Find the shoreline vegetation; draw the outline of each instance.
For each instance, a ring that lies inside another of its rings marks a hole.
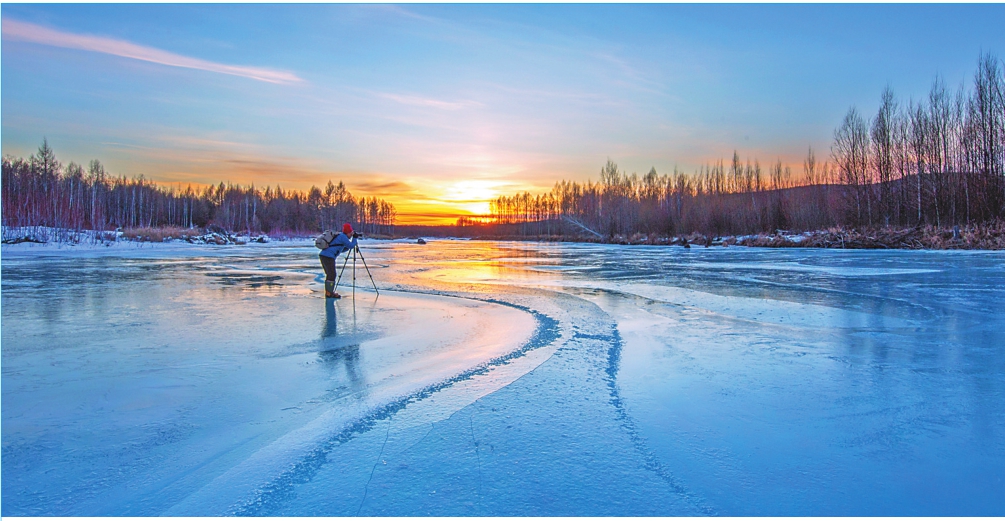
[[[889,85],[881,94],[878,112],[868,121],[852,106],[834,133],[829,160],[820,162],[809,147],[799,176],[779,159],[766,167],[734,151],[731,160],[708,164],[693,172],[658,173],[653,166],[646,175],[629,174],[608,158],[596,183],[562,180],[546,193],[523,193],[495,198],[489,215],[462,217],[452,226],[418,226],[397,224],[395,206],[377,197],[354,198],[343,182],[301,191],[223,184],[180,190],[160,186],[142,177],[108,176],[99,160],[92,160],[87,168],[72,162],[63,167],[46,141],[27,159],[3,156],[2,199],[2,243],[131,240],[153,242],[168,240],[220,244],[236,243],[238,232],[248,241],[274,237],[308,237],[351,221],[357,230],[373,238],[438,237],[678,245],[784,247],[1005,250],[1005,71],[996,55],[981,54],[971,85],[951,89],[937,76],[926,98],[899,102]]]

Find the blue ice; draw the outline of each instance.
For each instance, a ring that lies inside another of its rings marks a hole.
[[[339,288],[345,299],[325,300],[316,250],[306,241],[209,248],[189,245],[116,246],[111,248],[4,247],[2,269],[2,515],[1005,515],[1005,254],[995,252],[826,251],[809,249],[694,248],[430,240],[425,246],[389,241],[362,241],[368,266],[357,265],[356,287]],[[362,268],[370,270],[379,288],[379,298]]]

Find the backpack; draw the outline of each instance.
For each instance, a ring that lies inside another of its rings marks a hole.
[[[315,239],[315,246],[319,249],[323,250],[329,247],[331,243],[337,235],[334,231],[330,230],[326,230],[320,235]]]

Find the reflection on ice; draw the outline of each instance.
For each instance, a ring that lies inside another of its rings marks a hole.
[[[350,392],[357,393],[365,386],[365,380],[360,371],[359,363],[360,355],[360,342],[348,343],[344,340],[340,341],[338,337],[338,322],[335,310],[335,300],[326,298],[325,309],[325,319],[320,338],[318,356],[323,365],[333,374],[338,370],[343,369],[348,380]],[[350,338],[350,342],[357,338]]]

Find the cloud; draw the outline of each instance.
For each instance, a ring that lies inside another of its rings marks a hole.
[[[366,6],[371,9],[400,16],[404,18],[432,23],[439,25],[446,25],[443,20],[429,16],[419,14],[413,11],[400,6],[380,4]]]
[[[480,103],[473,101],[466,101],[452,102],[416,96],[401,95],[386,93],[381,93],[380,96],[407,105],[436,108],[446,110],[456,110],[471,107],[481,106]]]
[[[323,188],[330,181],[336,183],[344,181],[354,196],[375,196],[397,202],[404,199],[420,197],[420,192],[413,183],[369,170],[344,169],[304,157],[271,153],[262,146],[236,135],[181,136],[170,133],[165,133],[141,143],[106,141],[105,146],[119,151],[116,163],[124,167],[130,176],[143,172],[150,178],[162,183],[192,183],[200,185],[215,185],[221,182],[247,186],[253,184],[259,187],[281,185],[286,189],[307,190],[311,185]]]
[[[419,194],[418,190],[408,183],[400,181],[390,181],[364,180],[353,183],[355,187],[363,192],[370,194],[378,194],[391,192],[399,195],[412,194]]]
[[[25,22],[7,19],[2,20],[2,37],[6,40],[22,41],[44,45],[95,52],[155,63],[168,66],[194,69],[243,77],[275,84],[288,84],[299,83],[304,81],[293,73],[265,68],[222,64],[185,56],[120,40],[98,36],[67,33]]]

